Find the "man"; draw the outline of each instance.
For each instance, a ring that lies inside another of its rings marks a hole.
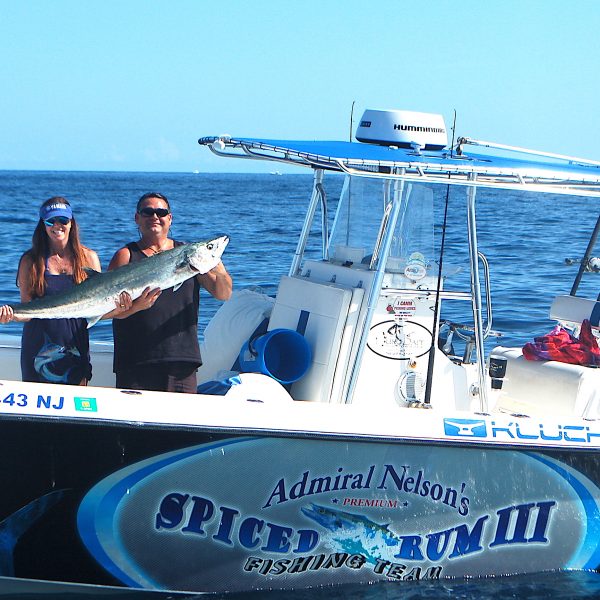
[[[196,375],[197,368],[202,364],[198,341],[199,292],[202,286],[218,300],[228,300],[232,292],[232,279],[221,262],[210,271],[187,280],[174,292],[172,287],[163,291],[147,289],[132,304],[130,309],[113,318],[114,354],[114,366],[117,387],[150,390],[195,393],[197,388]],[[165,196],[154,191],[143,195],[137,202],[135,220],[140,233],[140,240],[129,243],[115,253],[109,265],[109,270],[140,260],[173,248],[181,243],[168,237],[172,216],[169,202]]]

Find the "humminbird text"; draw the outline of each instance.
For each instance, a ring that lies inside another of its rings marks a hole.
[[[393,128],[396,130],[408,131],[425,132],[441,133],[445,133],[445,129],[436,127],[417,126],[413,125],[394,124]]]

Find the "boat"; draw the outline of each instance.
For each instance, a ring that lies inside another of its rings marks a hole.
[[[0,433],[2,437],[0,577],[14,584],[106,590],[127,588],[188,593],[307,588],[326,585],[484,577],[561,570],[597,570],[600,564],[600,377],[593,346],[600,322],[600,301],[577,294],[600,227],[600,218],[583,245],[574,284],[544,309],[577,347],[589,350],[588,360],[569,362],[559,355],[528,361],[522,347],[503,346],[493,323],[490,265],[478,247],[476,197],[494,189],[513,194],[600,197],[600,162],[449,135],[442,115],[394,110],[366,110],[356,130],[356,141],[291,141],[225,136],[201,137],[199,145],[221,157],[302,166],[313,174],[305,218],[287,274],[280,279],[275,297],[242,289],[220,307],[206,328],[198,395],[115,389],[111,344],[91,344],[96,384],[87,388],[20,382],[18,341],[3,335],[0,351]],[[464,289],[455,288],[445,256],[449,196],[468,214],[460,242],[468,258]],[[345,178],[339,198],[328,195],[328,180]],[[465,317],[452,321],[442,318],[442,310],[451,305]]]

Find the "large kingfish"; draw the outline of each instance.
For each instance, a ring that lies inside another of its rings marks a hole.
[[[198,274],[205,274],[219,263],[222,254],[229,241],[227,235],[208,241],[184,244],[169,250],[159,253],[137,262],[130,263],[111,271],[96,274],[62,293],[36,299],[30,302],[11,305],[16,318],[39,318],[43,319],[64,318],[87,318],[89,328],[96,323],[103,315],[113,310],[121,292],[127,291],[133,300],[139,297],[145,288],[164,290],[173,286],[175,291],[188,279]]]

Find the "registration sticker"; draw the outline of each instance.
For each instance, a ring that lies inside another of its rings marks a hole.
[[[84,397],[74,397],[75,408],[77,411],[92,412],[97,412],[97,407],[96,398]]]

